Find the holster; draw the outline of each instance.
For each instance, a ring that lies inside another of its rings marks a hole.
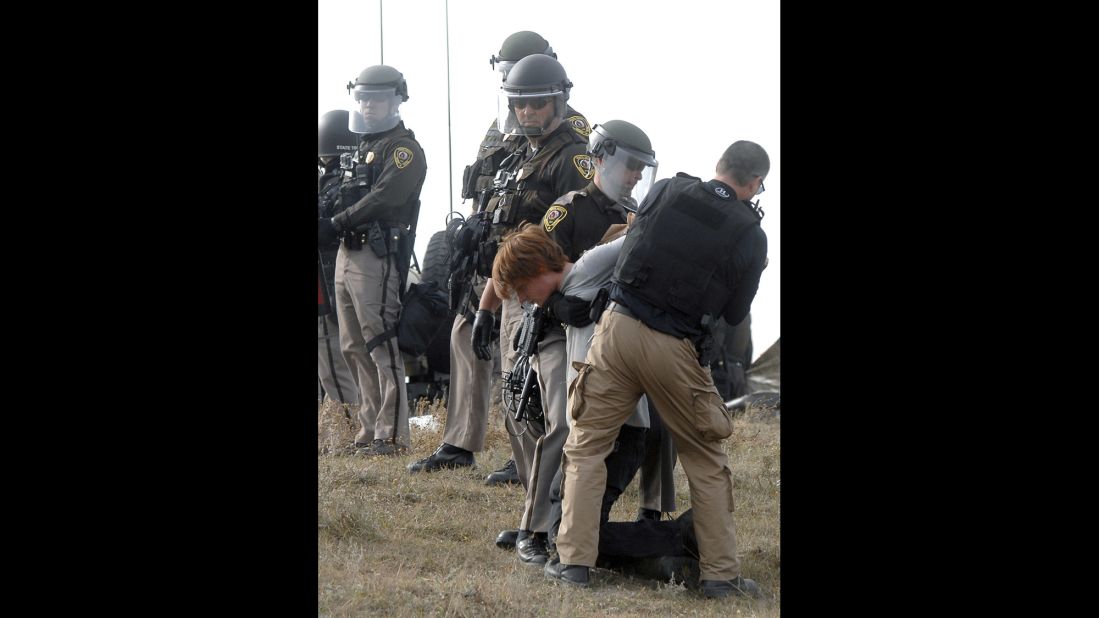
[[[608,303],[609,297],[609,288],[604,287],[599,289],[592,301],[589,316],[593,323],[598,323],[598,322]]]
[[[712,332],[713,317],[709,314],[704,314],[701,321],[702,333],[692,339],[697,354],[699,362],[702,367],[709,367],[717,357],[718,351]]]
[[[366,243],[378,258],[385,258],[390,252],[389,233],[376,221],[368,224],[366,231],[367,239]]]
[[[357,251],[363,248],[362,239],[363,234],[360,232],[349,231],[344,231],[343,238],[344,245],[348,250]]]

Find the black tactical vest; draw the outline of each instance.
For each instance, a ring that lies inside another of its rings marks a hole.
[[[759,224],[760,219],[749,206],[735,198],[722,200],[705,189],[700,179],[682,173],[669,180],[663,191],[632,224],[614,272],[614,280],[632,295],[690,324],[700,324],[705,314],[718,318],[728,301],[736,281],[729,281],[727,265],[732,256],[731,249],[743,234]]]
[[[484,189],[491,191],[495,176],[507,156],[518,149],[525,141],[521,136],[513,136],[507,139],[500,133],[495,122],[490,126],[479,148],[476,162],[464,168],[461,199],[477,199]],[[570,106],[567,106],[564,123],[583,140],[587,140],[591,130],[585,117]]]
[[[376,140],[360,141],[354,161],[354,167],[350,170],[344,170],[343,181],[339,188],[340,199],[332,214],[333,217],[352,206],[368,194],[372,188],[375,180],[380,176],[384,165],[385,153],[390,143],[406,137],[415,141],[415,137],[412,131],[400,125]],[[366,161],[371,151],[375,155],[371,161]],[[410,224],[410,221],[397,221],[401,223]],[[407,209],[396,209],[401,213]],[[390,218],[383,216],[386,221]]]
[[[462,199],[477,198],[484,189],[491,189],[495,175],[506,156],[517,149],[518,145],[522,142],[522,138],[514,137],[506,141],[494,123],[489,129],[480,146],[477,160],[471,165],[466,167],[463,173],[463,189],[461,195]]]
[[[558,197],[552,181],[546,168],[554,161],[558,152],[570,144],[585,142],[572,130],[557,130],[539,149],[537,154],[524,162],[519,159],[519,154],[527,154],[528,150],[521,150],[511,154],[512,161],[505,161],[502,171],[508,174],[507,183],[490,200],[486,209],[493,218],[493,237],[498,238],[524,221],[540,224],[544,213]]]

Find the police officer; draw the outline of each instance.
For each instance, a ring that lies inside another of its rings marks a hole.
[[[567,103],[572,85],[560,63],[550,56],[535,54],[517,61],[502,85],[499,100],[498,127],[502,133],[526,136],[525,143],[502,163],[498,184],[486,210],[493,219],[492,238],[496,241],[524,221],[539,224],[552,203],[560,196],[585,187],[595,174],[585,141],[566,123]],[[520,559],[526,564],[543,564],[547,559],[546,539],[550,524],[548,503],[553,471],[546,475],[536,470],[544,466],[538,459],[542,452],[548,457],[551,450],[538,448],[543,434],[556,433],[559,427],[564,427],[565,369],[563,350],[556,364],[538,361],[538,383],[545,420],[544,430],[530,423],[512,443],[518,469],[528,469],[526,500],[516,540],[516,549]],[[481,298],[473,325],[472,340],[478,358],[491,359],[490,345],[494,310],[502,304],[500,336],[501,362],[506,372],[514,367],[517,355],[512,346],[513,336],[522,319],[522,311],[515,296],[500,299],[490,279]],[[554,344],[563,348],[563,339]],[[540,344],[539,357],[544,352]]]
[[[396,455],[407,449],[409,438],[408,408],[404,366],[395,334],[400,308],[400,296],[410,254],[408,233],[415,224],[426,167],[424,154],[412,131],[406,129],[399,113],[399,105],[409,97],[404,75],[391,66],[377,65],[366,68],[348,88],[357,106],[349,115],[349,130],[362,135],[352,170],[346,171],[340,189],[339,212],[331,218],[321,217],[318,222],[318,240],[323,245],[337,237],[343,238],[336,259],[335,283],[337,312],[344,327],[340,345],[350,368],[356,374],[362,401],[358,415],[362,426],[354,441],[366,455]]]
[[[569,262],[576,262],[583,251],[599,243],[610,226],[625,224],[627,210],[636,211],[637,200],[634,195],[644,196],[653,183],[657,162],[648,136],[636,126],[624,120],[612,120],[596,125],[590,136],[588,150],[596,172],[592,180],[585,188],[561,196],[550,206],[542,220],[543,229],[561,246]]]
[[[733,520],[732,473],[720,442],[732,434],[732,419],[712,381],[708,367],[713,346],[706,331],[718,315],[735,325],[747,315],[766,261],[767,244],[756,205],[746,201],[760,192],[770,161],[764,149],[751,141],[737,141],[728,147],[716,165],[716,177],[708,182],[682,173],[656,183],[641,206],[615,267],[608,308],[597,325],[589,356],[573,384],[568,413],[574,422],[563,453],[564,479],[563,516],[557,543],[560,559],[546,563],[546,577],[581,586],[589,584],[589,568],[595,565],[599,544],[599,509],[605,482],[605,461],[621,422],[628,418],[642,393],[649,393],[674,441],[689,482],[698,544],[701,587],[704,596],[758,595],[758,584],[741,576]]]
[[[633,212],[652,186],[658,166],[650,139],[639,127],[624,120],[611,120],[595,126],[590,136],[588,149],[597,173],[589,186],[558,199],[543,218],[543,229],[561,246],[570,262],[577,262],[583,251],[606,239],[608,230],[624,226],[626,211]],[[628,437],[641,436],[644,442],[639,449],[643,454],[640,488],[641,505],[639,511],[641,517],[659,519],[661,512],[675,512],[674,471],[676,456],[670,435],[664,429],[659,417],[644,402],[639,405],[639,412],[627,420],[619,440],[624,452],[632,448]],[[630,481],[636,468],[631,462],[619,462],[614,455],[608,461],[608,469],[623,469],[616,486]],[[574,324],[574,329],[582,328],[589,337],[594,327]],[[571,383],[576,371],[569,366],[567,379]],[[566,301],[558,296],[556,303],[561,306]],[[592,299],[594,292],[578,296]],[[578,309],[583,313],[586,307],[582,306]]]
[[[358,387],[340,351],[340,331],[336,313],[330,303],[334,296],[334,284],[335,262],[339,244],[336,240],[328,245],[318,247],[322,267],[321,273],[324,292],[329,302],[324,305],[324,313],[318,317],[318,372],[320,382],[328,399],[352,405],[357,408],[359,401]],[[318,208],[320,217],[330,217],[334,215],[342,173],[339,159],[342,154],[350,154],[357,150],[359,136],[348,131],[348,110],[331,110],[323,115],[319,123],[318,136]]]
[[[469,305],[460,307],[452,327],[450,351],[451,357],[450,389],[447,404],[447,416],[442,443],[432,454],[409,465],[409,472],[429,471],[473,465],[475,452],[483,450],[493,392],[493,365],[500,363],[498,354],[493,354],[494,359],[480,360],[469,345],[474,315],[476,298],[472,298]],[[491,123],[479,148],[476,161],[464,169],[462,198],[477,200],[484,191],[490,191],[497,172],[504,159],[525,143],[520,134],[502,134],[495,118]],[[501,72],[503,81],[518,61],[532,54],[541,54],[557,58],[550,44],[540,34],[530,31],[519,31],[510,35],[504,40],[498,53],[490,58],[490,66]],[[486,484],[525,483],[529,473],[523,457],[517,457],[525,468],[517,470],[516,459],[510,459],[502,468],[486,476]],[[566,104],[564,123],[586,141],[590,128],[584,116]],[[508,427],[513,453],[522,452],[522,429],[515,427],[513,419],[505,413],[505,423]],[[486,278],[475,274],[473,284],[477,297],[483,292]]]
[[[496,173],[503,159],[517,148],[523,141],[517,134],[502,134],[494,117],[487,130],[484,138],[479,148],[476,160],[472,165],[466,167],[463,176],[463,187],[462,198],[476,200],[484,189],[491,189]],[[558,57],[547,40],[537,33],[530,31],[520,31],[508,36],[503,42],[497,55],[490,56],[490,65],[496,70],[501,72],[502,81],[506,79],[511,70],[519,60],[533,54],[542,54],[557,59]],[[565,122],[577,135],[586,140],[592,129],[584,116],[566,103]]]
[[[543,227],[564,249],[569,261],[576,262],[582,251],[600,241],[599,230],[616,229],[624,224],[624,210],[633,212],[652,186],[658,166],[649,138],[639,127],[623,120],[611,120],[595,126],[589,140],[589,150],[597,172],[592,184],[579,192],[562,197],[550,208],[543,220]],[[627,421],[626,427],[645,428],[641,469],[639,518],[659,519],[662,512],[675,512],[674,470],[676,455],[670,434],[664,430],[659,416],[651,408],[651,402],[647,396],[640,406],[645,409],[646,416],[636,416]],[[569,381],[575,376],[570,366]]]

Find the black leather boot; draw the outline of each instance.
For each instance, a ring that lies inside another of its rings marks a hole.
[[[573,586],[582,587],[588,587],[590,583],[589,580],[589,567],[582,565],[569,565],[563,564],[556,559],[546,563],[544,567],[544,574],[547,579],[554,579]]]
[[[427,472],[450,468],[467,467],[472,466],[474,462],[473,452],[451,445],[444,442],[429,456],[409,464],[407,468],[411,473],[420,472]]]
[[[516,550],[520,560],[526,564],[537,565],[541,565],[547,562],[549,556],[546,544],[546,533],[535,533],[524,530],[520,530],[516,542]]]

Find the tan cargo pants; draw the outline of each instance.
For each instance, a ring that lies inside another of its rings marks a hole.
[[[397,443],[407,447],[409,443],[409,414],[404,364],[396,336],[388,338],[368,352],[367,342],[384,331],[396,326],[400,311],[399,290],[399,276],[393,254],[381,259],[366,245],[360,250],[350,250],[342,243],[337,254],[335,277],[335,303],[341,327],[341,351],[357,381],[361,400],[358,416],[361,427],[354,441],[367,444],[374,439],[396,439]]]
[[[641,393],[649,393],[674,441],[680,461],[689,480],[691,505],[695,513],[695,529],[700,550],[700,568],[702,580],[729,580],[740,574],[733,520],[732,473],[720,442],[732,434],[732,418],[713,384],[709,371],[699,365],[692,342],[654,331],[636,319],[608,309],[597,326],[586,364],[580,365],[578,378],[569,385],[568,409],[573,425],[563,451],[564,482],[563,511],[557,546],[562,564],[594,566],[598,553],[600,507],[606,481],[605,459],[621,426],[632,413]]]

